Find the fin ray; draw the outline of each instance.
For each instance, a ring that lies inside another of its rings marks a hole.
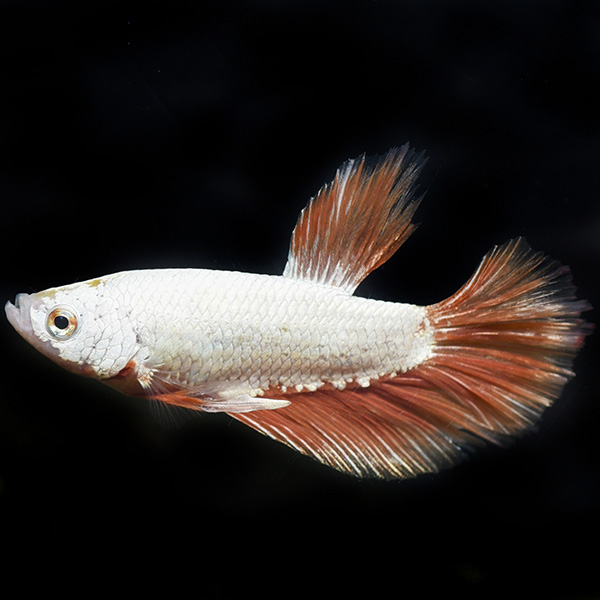
[[[294,394],[289,397],[290,406],[276,411],[235,414],[231,416],[267,435],[342,472],[361,477],[404,478],[452,464],[460,450],[450,435],[443,433],[443,427],[455,430],[460,414],[433,398],[426,411],[418,407],[419,400],[426,407],[430,388],[419,389],[421,382],[418,378],[400,376],[394,380],[373,383],[370,388],[363,388]]]
[[[301,213],[292,235],[284,276],[335,286],[350,294],[368,274],[389,259],[410,235],[416,226],[411,220],[421,199],[414,199],[415,181],[426,160],[420,155],[416,156],[407,144],[399,148],[391,149],[385,156],[373,162],[366,161],[365,156],[345,162],[338,170],[332,184],[324,186]]]

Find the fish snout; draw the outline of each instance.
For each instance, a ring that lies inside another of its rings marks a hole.
[[[5,312],[8,320],[15,329],[22,335],[29,333],[32,333],[30,310],[32,302],[32,299],[30,295],[23,293],[18,293],[13,304],[9,301],[5,304]]]

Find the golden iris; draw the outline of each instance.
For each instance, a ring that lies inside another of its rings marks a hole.
[[[54,337],[58,339],[65,339],[73,335],[77,328],[77,317],[75,313],[72,309],[65,307],[55,307],[49,314],[47,320],[46,327],[49,333]]]

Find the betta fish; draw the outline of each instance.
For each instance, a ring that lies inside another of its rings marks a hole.
[[[28,295],[18,293],[14,304],[6,303],[6,316],[18,333],[43,354],[70,371],[101,381],[128,395],[207,412],[224,412],[253,428],[329,466],[352,475],[399,479],[439,470],[456,462],[469,448],[483,442],[500,443],[526,430],[560,394],[572,374],[572,362],[590,327],[580,317],[588,303],[576,299],[568,269],[530,248],[523,239],[514,239],[489,251],[467,283],[449,298],[427,307],[354,296],[355,289],[369,273],[389,259],[416,228],[412,218],[422,197],[417,197],[416,180],[425,161],[406,145],[378,158],[349,160],[339,168],[332,183],[324,186],[302,211],[292,235],[287,262],[281,276],[203,269],[153,269],[121,272]]]

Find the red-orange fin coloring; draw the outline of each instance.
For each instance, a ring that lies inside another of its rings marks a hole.
[[[535,421],[538,415],[558,397],[569,378],[573,376],[571,368],[576,353],[593,326],[580,319],[580,313],[590,308],[587,302],[576,299],[568,268],[532,250],[520,237],[494,249],[487,254],[470,280],[452,297],[429,308],[429,316],[436,332],[435,354],[433,361],[435,373],[430,365],[425,365],[430,377],[440,385],[450,387],[454,397],[463,399],[467,406],[476,406],[480,409],[479,424],[492,432],[514,434]]]
[[[411,221],[420,200],[414,200],[414,187],[416,179],[425,161],[421,156],[417,156],[405,145],[399,149],[392,149],[382,158],[371,163],[363,156],[355,160],[349,160],[341,166],[331,184],[324,186],[301,213],[292,235],[288,259],[283,276],[331,285],[351,293],[368,274],[389,259],[417,227]]]
[[[402,375],[391,380],[373,382],[369,388],[362,387],[286,395],[291,405],[276,411],[263,411],[232,415],[238,420],[279,441],[336,469],[358,477],[405,478],[451,465],[461,451],[455,440],[463,436],[460,425],[463,416],[458,408],[445,400],[442,395],[417,374],[418,368],[412,376]]]
[[[458,292],[448,299],[428,308],[429,318],[435,330],[434,356],[414,369],[396,377],[372,382],[369,388],[329,390],[281,395],[292,404],[277,411],[259,411],[232,416],[262,432],[334,468],[359,476],[374,476],[391,479],[435,471],[456,461],[468,447],[483,440],[499,442],[522,431],[536,420],[540,413],[555,400],[572,374],[571,367],[576,352],[592,327],[578,317],[588,307],[586,302],[576,300],[568,269],[532,251],[520,238],[495,248],[485,256],[476,272]]]

